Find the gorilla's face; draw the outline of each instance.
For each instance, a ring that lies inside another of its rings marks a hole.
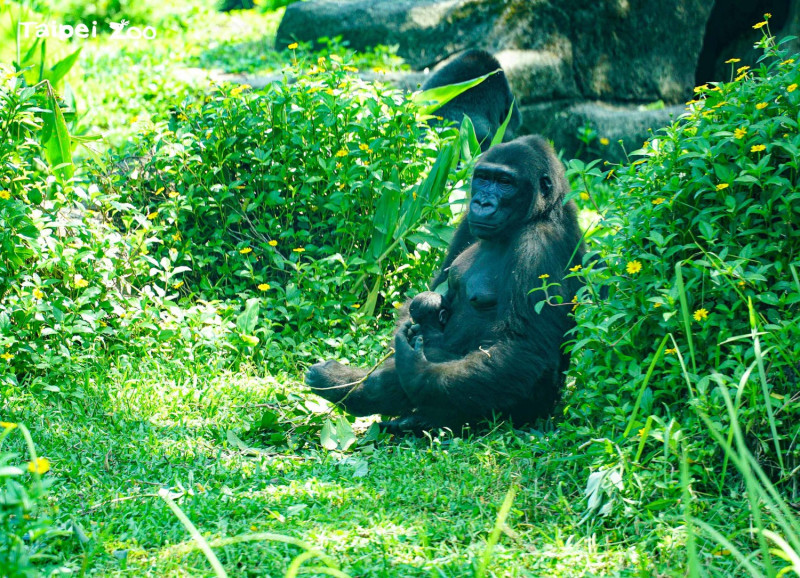
[[[481,163],[476,167],[473,177],[468,219],[471,233],[478,238],[488,240],[501,237],[503,232],[515,229],[515,225],[523,219],[527,211],[526,195],[520,190],[519,175],[510,167],[485,163]]]

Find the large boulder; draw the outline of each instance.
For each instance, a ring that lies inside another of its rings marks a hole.
[[[694,84],[695,69],[712,3],[707,0],[662,0],[655,2],[619,0],[313,0],[294,3],[287,8],[277,34],[277,47],[282,48],[293,40],[316,41],[319,36],[342,36],[353,48],[362,49],[378,44],[397,45],[399,54],[416,70],[432,66],[456,52],[473,47],[482,47],[494,52],[520,55],[528,62],[531,73],[520,72],[520,77],[536,76],[545,69],[550,76],[544,95],[525,93],[525,98],[545,100],[555,95],[568,97],[577,91],[585,98],[601,99],[678,102]]]

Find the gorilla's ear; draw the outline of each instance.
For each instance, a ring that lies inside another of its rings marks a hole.
[[[548,175],[545,175],[540,178],[540,184],[539,182],[541,192],[545,196],[550,196],[553,190],[554,186],[553,182]]]

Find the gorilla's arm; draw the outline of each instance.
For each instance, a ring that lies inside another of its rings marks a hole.
[[[432,417],[441,407],[455,412],[464,419],[485,416],[493,411],[525,415],[532,417],[547,415],[552,411],[561,378],[562,355],[558,345],[568,327],[558,321],[555,315],[546,314],[546,307],[540,320],[534,320],[537,330],[534,335],[512,336],[476,350],[458,359],[437,363],[430,361],[422,348],[415,348],[409,343],[406,331],[398,331],[395,337],[396,370],[401,384],[408,397],[414,401],[415,409]]]

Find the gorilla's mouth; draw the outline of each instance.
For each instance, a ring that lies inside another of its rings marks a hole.
[[[484,236],[493,234],[499,227],[498,224],[489,222],[481,221],[470,220],[469,224],[472,234],[479,238]]]

